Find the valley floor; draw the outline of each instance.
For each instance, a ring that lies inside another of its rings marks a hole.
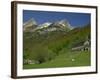
[[[53,59],[50,61],[45,62],[40,64],[31,64],[23,65],[23,69],[29,69],[44,68],[50,68],[65,67],[75,67],[86,66],[90,66],[91,64],[91,56],[90,51],[72,51],[74,52],[70,51],[66,51],[66,49],[62,51],[61,51],[58,56],[57,56]]]

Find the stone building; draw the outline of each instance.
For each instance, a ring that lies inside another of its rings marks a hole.
[[[73,51],[89,51],[90,49],[90,44],[91,46],[90,40],[85,40],[87,41],[83,41],[76,44],[70,49]]]

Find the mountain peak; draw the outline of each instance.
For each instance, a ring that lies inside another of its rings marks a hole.
[[[39,30],[41,30],[43,32],[44,31],[48,32],[57,30],[57,31],[61,30],[59,31],[69,31],[73,29],[67,20],[65,19],[51,23],[52,22],[46,22],[42,24],[38,25],[36,21],[34,21],[36,20],[32,18],[23,24],[24,30],[24,31],[28,32],[26,31],[33,32]]]
[[[52,25],[52,26],[60,29],[61,30],[69,30],[67,31],[72,30],[72,28],[70,24],[66,19],[62,19],[62,20],[54,22]]]
[[[35,19],[32,18],[30,19],[23,24],[24,26],[30,24],[38,25],[37,24],[37,23]]]
[[[24,31],[30,31],[32,29],[36,28],[37,24],[37,21],[36,23],[35,19],[32,18],[30,19],[23,24]]]

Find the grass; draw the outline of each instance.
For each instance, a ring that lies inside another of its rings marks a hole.
[[[42,34],[42,35],[35,33],[24,33],[23,42],[24,50],[23,48],[24,54],[23,58],[26,59],[34,60],[39,61],[38,59],[45,58],[53,58],[53,59],[45,61],[43,63],[39,64],[29,64],[25,65],[24,63],[23,68],[23,69],[27,69],[44,68],[50,68],[63,67],[67,67],[84,66],[90,66],[91,64],[91,55],[89,51],[68,51],[72,48],[73,44],[83,41],[85,41],[88,35],[89,37],[90,33],[90,26],[87,26],[85,27],[72,30],[69,32],[60,32],[58,31],[46,34]]]
[[[68,67],[83,66],[90,66],[91,65],[90,58],[91,60],[90,56],[90,52],[88,51],[79,51],[69,52],[71,51],[67,52],[66,49],[63,49],[60,53],[60,54],[50,61],[45,62],[41,64],[32,64],[24,65],[23,68],[25,69],[29,69],[44,68],[49,68],[64,67]]]

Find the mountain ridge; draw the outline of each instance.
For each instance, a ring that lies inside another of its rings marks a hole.
[[[35,18],[34,20],[33,18],[29,20],[23,24],[23,26],[24,30],[23,28],[24,32],[34,32],[39,30],[42,32],[49,32],[59,30],[63,31],[64,30],[68,30],[69,31],[73,29],[73,28],[66,19],[63,19],[59,21],[51,22],[53,23],[49,22],[46,22],[39,25],[35,20]],[[42,29],[43,31],[41,31]]]

